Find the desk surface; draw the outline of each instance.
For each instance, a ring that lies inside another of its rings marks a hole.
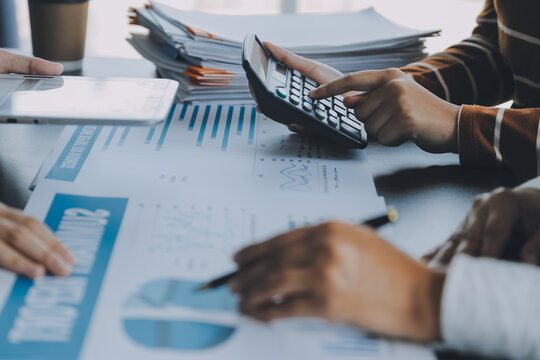
[[[397,246],[417,256],[445,240],[459,223],[468,209],[473,198],[479,193],[491,190],[499,186],[511,186],[517,183],[516,179],[507,173],[496,169],[473,169],[459,166],[458,156],[453,154],[435,155],[425,153],[411,143],[395,148],[388,148],[372,142],[367,149],[368,158],[371,165],[377,189],[380,195],[385,197],[388,204],[395,205],[399,210],[401,217],[394,227],[391,237]],[[2,124],[0,134],[0,200],[12,206],[23,208],[30,195],[29,185],[62,130],[62,126],[42,125]],[[113,76],[154,77],[154,66],[145,60],[110,58],[90,58],[85,59],[84,76]]]

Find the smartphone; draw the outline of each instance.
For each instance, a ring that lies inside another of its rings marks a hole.
[[[367,144],[367,135],[363,123],[356,118],[352,110],[345,107],[343,103],[343,96],[335,96],[319,100],[313,100],[307,94],[320,85],[315,81],[288,67],[274,58],[254,33],[245,37],[242,50],[242,63],[255,98],[262,113],[273,120],[287,125],[292,124],[299,124],[309,133],[330,140],[341,147],[354,148],[365,148]]]
[[[178,86],[177,81],[162,79],[127,78],[101,78],[7,74],[0,76],[0,122],[9,123],[21,123],[80,124],[127,125],[153,125],[162,121],[167,117],[175,97]]]

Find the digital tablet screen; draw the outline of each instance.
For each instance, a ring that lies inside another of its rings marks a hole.
[[[27,75],[1,75],[0,80],[0,116],[17,118],[21,117],[54,118],[129,120],[148,120],[162,117],[170,107],[176,88],[176,83],[166,79],[91,78],[79,77],[52,77]]]

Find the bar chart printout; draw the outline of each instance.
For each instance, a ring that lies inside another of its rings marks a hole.
[[[302,359],[433,359],[428,351],[420,347],[372,338],[355,329],[302,319],[281,321],[266,325],[242,316],[237,309],[238,300],[226,287],[199,294],[193,290],[204,281],[236,269],[231,256],[240,248],[287,231],[333,219],[355,223],[384,211],[385,203],[377,195],[362,152],[335,153],[308,139],[290,134],[284,126],[257,115],[253,106],[205,105],[176,104],[163,123],[151,128],[86,126],[66,128],[30,200],[26,211],[37,218],[49,220],[51,212],[70,221],[57,226],[46,221],[67,246],[82,252],[78,278],[46,278],[38,282],[16,280],[25,286],[25,293],[8,281],[0,281],[0,359],[104,359],[108,358],[153,359]],[[165,173],[173,166],[205,175],[197,181],[184,180],[175,173]],[[58,208],[58,194],[82,200]],[[47,297],[47,313],[40,310],[44,303],[35,300],[38,295]],[[337,192],[335,197],[322,197],[326,189]],[[75,240],[74,234],[79,234],[85,246]],[[95,245],[104,235],[108,234],[107,240]],[[106,244],[107,252],[101,253],[99,249]],[[345,190],[347,198],[338,194]],[[351,194],[363,201],[354,201]]]

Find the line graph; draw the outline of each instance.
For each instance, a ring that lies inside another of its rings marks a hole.
[[[313,175],[309,168],[309,165],[306,163],[294,164],[296,163],[289,163],[286,167],[281,170],[280,173],[286,180],[280,186],[281,189],[286,191],[291,190],[301,192],[311,191],[310,183],[312,175]]]
[[[252,235],[249,228],[252,215],[243,209],[234,209],[206,206],[187,206],[183,207],[175,206],[171,208],[156,207],[154,230],[151,241],[148,245],[148,252],[162,252],[172,255],[182,255],[185,250],[195,250],[205,252],[209,251],[226,252],[232,251]]]

